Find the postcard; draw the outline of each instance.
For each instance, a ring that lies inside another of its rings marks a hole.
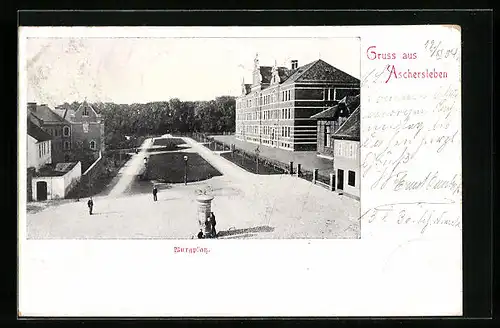
[[[458,316],[462,315],[461,34],[459,25],[428,25],[424,26],[222,27],[19,27],[19,316],[79,317],[266,316]]]

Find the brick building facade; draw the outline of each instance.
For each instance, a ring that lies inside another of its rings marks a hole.
[[[297,61],[293,60],[290,68],[274,66],[260,66],[258,56],[254,61],[253,82],[249,84],[242,83],[241,88],[242,92],[236,101],[236,138],[240,140],[293,151],[310,150],[317,150],[317,120],[310,117],[334,105],[345,96],[359,93],[359,80],[320,59],[303,66],[299,67]]]
[[[36,103],[28,103],[28,113],[29,119],[53,137],[52,146],[52,158],[53,162],[66,162],[70,160],[72,151],[81,148],[93,152],[97,159],[99,151],[105,151],[104,132],[104,121],[101,116],[95,111],[91,105],[84,101],[75,111],[69,108],[57,107],[53,110],[49,108],[46,104],[37,105]]]

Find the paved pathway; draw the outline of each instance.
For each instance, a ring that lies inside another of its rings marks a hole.
[[[212,209],[217,217],[219,231],[227,233],[223,238],[359,238],[359,202],[332,192],[304,180],[288,175],[257,175],[244,170],[189,138],[182,138],[196,152],[225,175],[186,185],[182,184],[175,184],[159,192],[157,202],[153,202],[151,194],[125,195],[118,197],[95,197],[94,206],[95,215],[89,216],[85,202],[66,202],[42,208],[36,213],[30,213],[27,217],[27,233],[29,239],[97,239],[122,238],[126,239],[165,238],[183,239],[192,237],[198,230],[195,198],[199,190],[210,190],[215,197],[212,203]],[[144,151],[153,141],[148,139],[142,146],[141,152],[132,158],[123,169],[117,184],[113,189],[113,195],[118,196],[124,192],[143,164]]]
[[[239,180],[246,180],[250,178],[254,178],[258,176],[247,171],[240,167],[234,164],[220,156],[220,152],[215,152],[208,149],[206,147],[190,138],[185,137],[181,138],[190,146],[192,150],[200,154],[203,158],[224,175]]]
[[[138,154],[134,154],[130,160],[121,168],[117,175],[116,179],[118,179],[114,186],[109,193],[108,196],[117,197],[123,194],[133,181],[134,177],[138,175],[143,167],[144,163],[143,160],[146,155],[147,157],[146,149],[150,147],[153,142],[153,138],[144,141]]]
[[[253,153],[258,145],[261,156],[276,160],[287,165],[291,161],[293,161],[295,167],[297,163],[300,163],[303,169],[311,171],[317,167],[322,175],[329,176],[329,172],[333,172],[333,162],[329,159],[318,157],[316,151],[289,151],[277,148],[269,147],[264,145],[260,145],[248,142],[244,142],[236,139],[234,135],[230,136],[226,135],[212,137],[217,140],[229,144],[235,144],[236,147],[252,153]]]

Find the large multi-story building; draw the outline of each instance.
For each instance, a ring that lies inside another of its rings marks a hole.
[[[236,99],[236,138],[240,140],[293,151],[316,150],[317,142],[317,121],[312,116],[334,105],[346,96],[359,94],[360,80],[336,68],[320,59],[300,67],[297,60],[292,60],[290,68],[274,66],[260,66],[258,56],[254,60],[253,80],[251,84],[242,83],[241,95]]]

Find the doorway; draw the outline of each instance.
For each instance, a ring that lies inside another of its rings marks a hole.
[[[38,181],[36,185],[37,193],[37,199],[38,201],[42,201],[47,200],[47,183],[44,181]]]
[[[344,170],[340,169],[338,169],[337,172],[337,189],[342,190],[343,190],[344,180]]]

